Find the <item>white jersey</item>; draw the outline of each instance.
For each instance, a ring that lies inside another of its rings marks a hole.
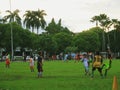
[[[85,67],[88,67],[88,59],[87,58],[83,58],[82,60]]]
[[[30,66],[34,66],[34,62],[33,58],[30,58]]]

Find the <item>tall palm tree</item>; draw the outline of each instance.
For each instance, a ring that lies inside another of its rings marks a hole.
[[[32,32],[34,32],[34,29],[37,28],[37,34],[40,27],[43,28],[45,27],[46,23],[44,17],[46,14],[43,9],[42,11],[41,9],[41,12],[38,8],[38,11],[26,11],[26,13],[22,16],[25,17],[24,22],[23,22],[26,27],[30,29],[32,26]]]
[[[0,21],[0,22],[4,24],[8,21],[3,18],[1,18]]]
[[[11,28],[11,46],[12,56],[12,60],[14,56],[13,47],[13,37],[12,26],[11,22],[15,22],[20,25],[21,25],[21,19],[18,13],[20,12],[17,8],[16,10],[12,12],[9,10],[5,11],[8,13],[9,13],[9,14],[3,17],[3,20],[7,21],[7,19],[10,24]]]
[[[96,22],[96,26],[98,26],[99,23],[99,25],[103,30],[103,34],[102,35],[103,39],[102,43],[103,41],[102,46],[102,51],[105,51],[105,32],[107,27],[108,29],[108,24],[107,23],[109,20],[109,16],[108,18],[106,14],[100,14],[100,15],[92,17],[93,18],[89,21],[94,22]]]
[[[43,29],[45,28],[46,22],[44,18],[44,16],[46,16],[47,15],[44,10],[41,10],[37,9],[39,10],[35,12],[36,17],[38,21],[36,22],[37,34],[40,32],[38,31],[40,27]]]
[[[3,17],[0,17],[0,23],[4,23],[7,22]],[[1,11],[0,13],[1,15]]]
[[[108,39],[107,45],[107,49],[111,50],[110,49],[110,43],[109,34],[109,30],[112,25],[112,24],[111,20],[108,20],[104,21],[105,32],[107,32],[107,41]]]
[[[90,22],[95,22],[96,23],[96,27],[98,27],[98,24],[100,20],[100,17],[99,16],[95,16],[91,18]]]
[[[119,21],[116,19],[112,19],[112,24],[115,30],[120,30],[120,21]]]
[[[103,30],[103,35],[102,33],[103,38],[102,51],[106,51],[105,50],[106,43],[105,38],[106,27],[108,27],[106,25],[109,20],[109,16],[108,18],[106,14],[100,14],[99,16],[100,18],[100,22],[99,20],[100,26],[101,26]]]
[[[5,11],[8,13],[9,13],[9,14],[3,17],[4,22],[5,21],[9,20],[9,22],[15,22],[20,25],[21,25],[21,19],[18,13],[20,12],[17,8],[16,10],[12,12],[9,10]]]
[[[31,29],[32,26],[32,32],[34,32],[35,24],[36,19],[34,13],[34,11],[27,10],[25,14],[22,16],[26,18],[24,19],[23,24],[27,27],[25,28]]]
[[[116,53],[118,45],[117,44],[117,31],[119,30],[120,32],[120,21],[117,20],[119,19],[112,19],[112,24],[115,31],[114,32],[114,46],[115,46],[114,50]]]

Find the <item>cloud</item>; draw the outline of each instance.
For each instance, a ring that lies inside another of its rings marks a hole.
[[[77,32],[84,30],[89,29],[89,28],[94,26],[94,24],[90,22],[90,20],[93,16],[98,15],[102,13],[104,13],[110,17],[111,18],[119,19],[120,17],[119,13],[120,5],[119,6],[120,0],[28,0],[11,0],[12,10],[18,9],[21,10],[21,17],[23,13],[25,13],[26,10],[37,10],[38,8],[44,10],[47,14],[48,15],[44,18],[48,21],[49,21],[53,18],[55,18],[57,20],[62,19],[62,23],[70,28],[72,31]],[[9,0],[3,0],[0,4],[2,12],[9,9]]]

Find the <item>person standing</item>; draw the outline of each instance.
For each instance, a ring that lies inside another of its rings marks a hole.
[[[42,60],[43,62],[42,52],[37,53],[39,54],[37,62],[37,66],[38,74],[38,78],[42,77],[43,68],[42,67],[43,65]]]
[[[30,56],[30,68],[31,72],[34,72],[34,63],[33,56]]]
[[[85,70],[85,75],[90,75],[89,68],[89,61],[86,54],[84,54],[82,59],[81,60],[83,63]]]
[[[97,51],[95,57],[94,55],[94,59],[92,65],[92,71],[91,75],[92,79],[94,76],[94,72],[97,68],[99,72],[102,78],[103,78],[102,69],[102,65],[103,61],[102,57],[99,52],[100,51]]]
[[[10,66],[10,56],[7,52],[6,57],[6,68],[9,68]]]

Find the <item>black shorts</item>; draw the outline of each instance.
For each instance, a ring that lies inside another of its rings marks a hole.
[[[38,72],[43,72],[43,68],[40,66],[38,67],[37,68]]]

